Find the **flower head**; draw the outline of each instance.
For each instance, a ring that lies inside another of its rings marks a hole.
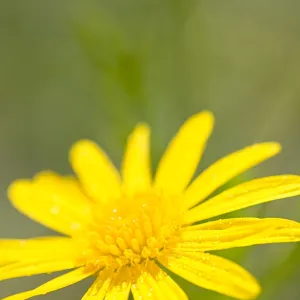
[[[64,235],[21,240],[0,240],[0,280],[71,269],[74,269],[32,290],[11,296],[5,299],[26,299],[62,288],[94,275],[96,279],[82,299],[126,300],[131,291],[135,300],[146,299],[187,299],[186,294],[161,267],[161,266],[197,285],[239,299],[254,299],[260,292],[259,284],[247,271],[233,262],[210,253],[215,250],[269,243],[295,242],[300,240],[300,224],[291,220],[275,218],[236,218],[205,221],[213,217],[254,205],[300,194],[300,177],[293,175],[275,176],[251,180],[211,197],[215,191],[230,179],[278,153],[281,146],[272,142],[253,145],[218,160],[191,182],[213,127],[213,116],[208,111],[191,116],[180,129],[167,148],[152,180],[149,151],[149,128],[145,125],[138,125],[129,137],[120,174],[101,148],[91,141],[83,140],[76,143],[70,151],[70,161],[77,176],[62,177],[52,172],[41,172],[31,180],[18,180],[12,183],[9,189],[9,197],[15,207],[30,218]]]

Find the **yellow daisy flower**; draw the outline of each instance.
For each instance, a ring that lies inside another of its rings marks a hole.
[[[207,220],[237,210],[258,204],[300,194],[300,176],[290,175],[273,176],[252,180],[229,189],[205,201],[214,192],[226,182],[244,171],[277,154],[280,150],[280,145],[272,142],[256,144],[236,152],[217,161],[190,183],[213,127],[213,117],[210,112],[201,112],[188,119],[168,146],[159,164],[153,180],[150,172],[149,141],[150,129],[145,125],[138,125],[129,137],[120,175],[102,149],[88,139],[77,142],[70,151],[70,161],[77,177],[63,177],[51,172],[43,172],[36,175],[33,180],[18,180],[11,184],[8,194],[13,205],[24,214],[36,221],[65,235],[21,240],[0,240],[0,280],[65,270],[72,270],[32,290],[11,296],[4,299],[26,299],[51,292],[73,284],[93,275],[97,277],[82,299],[126,300],[131,292],[135,300],[146,299],[188,299],[184,292],[163,269],[167,269],[198,286],[239,299],[253,299],[260,293],[260,287],[254,277],[236,263],[207,252],[223,249],[270,243],[294,242],[300,240],[300,223],[291,220],[276,218],[240,218]]]

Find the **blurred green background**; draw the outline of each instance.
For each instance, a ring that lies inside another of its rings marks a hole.
[[[187,116],[204,109],[211,109],[217,118],[216,126],[200,168],[204,168],[221,156],[255,142],[273,140],[281,142],[285,149],[280,156],[254,169],[235,181],[271,174],[300,173],[300,146],[300,0],[254,0],[250,1],[216,0],[104,0],[100,1],[56,0],[2,0],[0,4],[0,150],[0,237],[21,238],[51,234],[49,230],[24,217],[11,207],[6,196],[7,185],[15,178],[31,176],[39,170],[51,169],[64,174],[71,172],[67,159],[69,146],[79,138],[90,138],[100,143],[119,166],[127,134],[138,121],[146,121],[152,126],[152,152],[154,167],[169,140]],[[260,279],[264,289],[261,300],[287,299],[296,300],[300,298],[300,245],[271,245],[226,251],[221,254],[239,262]],[[240,211],[234,215],[286,217],[300,221],[299,197]],[[0,297],[35,287],[54,275],[47,275],[0,282]],[[87,281],[40,298],[45,299],[80,299],[92,280]],[[230,299],[180,281],[191,299]]]

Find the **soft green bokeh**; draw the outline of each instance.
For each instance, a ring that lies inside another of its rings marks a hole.
[[[154,169],[169,139],[188,116],[203,109],[211,109],[216,116],[217,124],[199,171],[221,156],[251,143],[268,140],[275,140],[283,143],[284,151],[279,157],[267,162],[233,181],[229,185],[254,177],[272,174],[300,172],[300,84],[300,2],[296,0],[225,1],[169,0],[130,0],[74,1],[3,0],[0,4],[0,186],[1,190],[0,211],[0,236],[17,238],[45,235],[52,232],[21,215],[10,206],[6,196],[6,188],[14,178],[29,177],[39,170],[51,169],[64,174],[71,172],[67,159],[68,148],[77,139],[90,138],[100,143],[119,166],[127,135],[137,122],[146,121],[151,125],[153,164]],[[269,245],[242,249],[227,250],[219,253],[244,265],[261,281],[264,290],[260,300],[300,299],[300,245]],[[236,212],[233,216],[277,216],[300,220],[299,197]],[[18,279],[0,283],[0,297],[35,287],[54,275]],[[80,299],[92,280],[77,285],[40,298],[45,299]],[[228,298],[201,289],[178,279],[192,299],[220,300]]]

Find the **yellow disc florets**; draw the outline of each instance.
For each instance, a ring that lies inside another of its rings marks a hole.
[[[132,266],[140,264],[144,261],[157,258],[163,250],[175,243],[178,239],[177,233],[180,226],[181,212],[178,199],[169,197],[165,197],[152,193],[134,195],[132,196],[127,196],[104,205],[95,205],[94,210],[94,219],[90,226],[82,231],[78,240],[83,248],[81,259],[83,260],[87,268],[94,268],[111,267],[117,269],[125,265]]]

